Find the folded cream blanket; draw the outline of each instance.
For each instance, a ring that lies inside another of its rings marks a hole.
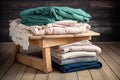
[[[69,46],[65,47],[58,49],[60,48],[52,48],[53,51],[57,53],[63,53],[77,51],[82,51],[95,52],[99,54],[101,53],[101,48],[95,45],[85,45],[81,46]]]
[[[73,58],[81,57],[85,56],[83,57],[88,56],[96,56],[96,52],[92,52],[80,51],[73,52],[69,52],[62,54],[55,53],[54,51],[51,51],[51,55],[61,60],[63,60]]]
[[[48,23],[50,24],[40,26],[34,25],[35,26],[30,26],[30,30],[32,31],[34,35],[38,35],[53,34],[63,34],[78,33],[83,33],[88,31],[92,28],[91,27],[89,24],[85,23],[78,23],[75,21],[69,20],[65,20],[63,21],[57,21],[53,23]]]
[[[92,45],[92,43],[88,40],[84,40],[82,41],[71,43],[58,46],[59,49],[61,49],[65,47],[74,46],[79,46],[88,45]]]
[[[53,22],[55,23],[50,23],[46,25],[39,26],[35,25],[36,26],[27,26],[20,23],[21,19],[16,19],[12,21],[9,25],[10,25],[9,32],[10,32],[9,34],[12,40],[17,44],[18,44],[23,47],[24,50],[28,50],[29,43],[28,39],[29,41],[29,36],[35,35],[38,34],[42,35],[49,34],[61,34],[76,33],[82,33],[87,31],[91,29],[89,28],[91,28],[89,24],[85,23],[77,23],[76,21],[68,20]]]

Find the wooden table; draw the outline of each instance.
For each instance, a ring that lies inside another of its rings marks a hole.
[[[91,37],[94,36],[99,36],[100,34],[96,32],[92,31],[88,31],[90,32],[79,34],[74,34],[58,35],[52,35],[36,36],[31,36],[29,39],[29,43],[32,44],[33,44],[43,49],[42,50],[43,59],[35,57],[25,54],[23,54],[19,53],[20,49],[20,46],[15,44],[14,45],[14,54],[13,54],[15,62],[17,60],[19,62],[32,67],[37,69],[40,70],[45,71],[43,72],[48,73],[52,71],[51,60],[51,58],[50,47],[57,46],[61,45],[75,42],[85,40],[91,40]]]

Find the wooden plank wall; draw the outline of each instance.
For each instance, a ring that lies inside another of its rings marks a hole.
[[[1,0],[0,3],[0,35],[1,37],[0,42],[12,41],[11,40],[9,37],[9,24],[8,20],[11,19],[19,18],[19,15],[18,15],[20,11],[25,9],[34,7],[43,6],[67,6],[75,8],[80,8],[84,10],[89,13],[92,17],[92,18],[89,23],[92,25],[92,30],[102,33],[100,37],[95,37],[94,36],[93,41],[120,41],[120,37],[118,37],[120,34],[120,27],[119,29],[120,23],[119,25],[120,19],[120,11],[119,9],[120,1],[102,0]]]

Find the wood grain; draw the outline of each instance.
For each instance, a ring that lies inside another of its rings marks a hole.
[[[100,69],[96,69],[79,71],[75,72],[67,73],[61,73],[60,71],[53,69],[53,72],[52,72],[48,74],[46,74],[38,70],[35,70],[35,69],[24,65],[16,62],[17,63],[14,63],[11,67],[10,63],[11,65],[13,58],[10,58],[10,57],[3,62],[5,63],[1,66],[0,67],[0,80],[97,80],[95,79],[100,80],[98,79],[103,80],[120,80],[120,68],[119,70],[120,66],[116,60],[118,60],[119,57],[120,59],[120,57],[116,52],[117,50],[119,54],[120,52],[120,50],[118,50],[120,47],[120,43],[114,42],[115,43],[108,42],[110,43],[102,42],[98,42],[93,44],[100,46],[103,49],[102,54],[98,55],[99,60],[102,64],[102,68]],[[0,43],[3,47],[3,49],[4,54],[8,52],[4,49],[4,46],[12,46],[12,44],[6,43],[3,44],[3,45]],[[37,50],[38,48],[39,50],[39,48],[32,46],[31,47],[31,52],[33,52]],[[11,54],[13,46],[11,49],[11,50],[8,51],[9,53],[8,55]],[[118,58],[115,57],[115,55],[118,55]],[[0,53],[2,55],[3,53]],[[2,46],[1,49],[2,51]],[[112,56],[113,54],[113,58]],[[102,45],[104,46],[101,46]]]

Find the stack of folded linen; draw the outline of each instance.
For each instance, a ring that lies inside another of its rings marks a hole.
[[[34,35],[42,35],[57,34],[61,34],[78,33],[83,33],[89,31],[91,27],[90,26],[90,25],[86,23],[90,21],[88,20],[92,17],[90,15],[81,9],[76,9],[68,7],[64,7],[52,6],[48,6],[46,7],[42,7],[32,8],[24,10],[19,13],[21,19],[20,23],[21,23],[32,28],[29,29],[33,32]]]
[[[11,22],[10,23],[9,34],[11,38],[15,43],[20,45],[22,46],[24,50],[28,50],[29,42],[29,37],[33,35],[38,35],[42,36],[47,35],[56,35],[67,34],[84,33],[90,31],[91,27],[88,23],[91,17],[90,15],[81,9],[79,7],[78,9],[67,7],[52,6],[48,6],[46,7],[40,7],[27,9],[20,12],[19,15],[20,19],[16,19]]]
[[[88,32],[91,28],[91,26],[89,24],[85,23],[80,23],[82,22],[79,23],[75,21],[71,20],[65,20],[61,21],[57,21],[53,23],[48,23],[47,25],[37,26],[35,25],[30,27],[30,29],[33,33],[35,35],[49,35],[53,34],[51,35],[55,34],[53,35],[60,34],[58,35],[63,34],[70,34],[74,33],[72,34],[79,33],[83,33]]]
[[[81,9],[80,8],[76,9],[68,7],[50,6],[46,6],[48,7],[42,7],[32,8],[24,10],[19,13],[20,19],[16,19],[11,22],[10,23],[9,34],[12,40],[17,44],[23,47],[24,50],[28,50],[29,44],[29,37],[34,35],[38,35],[42,36],[47,35],[54,35],[69,34],[84,33],[90,31],[91,27],[88,23],[91,17],[90,15]],[[101,49],[97,46],[96,45],[92,45],[90,41],[80,41],[82,42],[77,42],[70,44],[60,46],[52,49],[52,55],[53,65],[56,69],[57,68],[63,72],[69,72],[86,69],[99,68],[102,66],[97,57],[96,58],[96,53],[101,53]]]
[[[52,55],[53,67],[65,73],[76,71],[80,70],[91,69],[96,69],[101,68],[102,64],[100,63],[98,59],[97,54],[100,54],[101,52],[101,48],[97,47],[99,46],[94,45],[89,41],[88,40],[84,40],[84,41],[77,42],[69,44],[64,45],[57,47],[55,47],[51,49]]]

